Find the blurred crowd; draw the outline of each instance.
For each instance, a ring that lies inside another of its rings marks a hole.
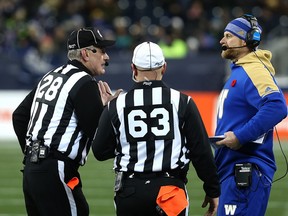
[[[155,41],[163,48],[166,58],[184,58],[190,53],[219,51],[219,41],[222,36],[225,25],[232,19],[246,13],[256,16],[263,29],[263,43],[282,34],[280,29],[288,27],[288,0],[170,0],[52,0],[0,0],[0,52],[8,59],[18,59],[23,69],[33,73],[43,73],[55,65],[61,64],[66,56],[66,40],[71,31],[84,26],[95,26],[101,29],[107,37],[117,40],[111,51],[120,52],[131,51],[137,43],[147,40]]]

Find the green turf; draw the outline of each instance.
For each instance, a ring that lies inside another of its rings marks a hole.
[[[22,190],[22,175],[20,171],[22,167],[22,155],[17,142],[6,141],[0,140],[0,168],[1,172],[0,189],[0,216],[7,216],[14,215],[21,216],[26,215]],[[91,216],[111,216],[115,215],[113,201],[113,191],[114,175],[112,169],[112,160],[101,162],[95,160],[92,154],[90,154],[86,165],[80,168],[80,171],[84,186],[83,189],[90,206]],[[273,184],[271,195],[266,215],[269,216],[288,216],[288,188],[287,177]],[[204,215],[205,210],[201,208],[204,195],[202,188],[202,184],[195,175],[195,174],[191,168],[189,176],[189,182],[187,186],[190,199],[190,215],[196,216],[199,215]],[[283,155],[282,154],[277,143],[275,146],[275,153],[278,169],[275,176],[277,178],[281,176],[285,173],[286,168]],[[284,151],[288,154],[288,143],[283,144]]]

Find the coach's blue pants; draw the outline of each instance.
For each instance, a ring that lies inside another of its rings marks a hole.
[[[236,185],[234,176],[230,176],[221,183],[221,195],[219,200],[219,204],[217,216],[225,216],[229,215],[240,216],[264,216],[267,206],[270,194],[271,186],[271,181],[267,177],[260,173],[260,171],[256,169],[253,169],[252,176],[252,182],[251,186],[243,189],[239,189]]]

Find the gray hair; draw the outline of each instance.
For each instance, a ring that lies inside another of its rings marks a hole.
[[[95,47],[93,46],[89,46],[84,48],[79,49],[69,50],[67,54],[68,59],[71,60],[76,60],[81,61],[82,57],[81,53],[81,49],[89,48],[90,49],[95,49]]]
[[[67,54],[68,59],[71,60],[76,60],[80,61],[81,59],[81,51],[80,53],[81,49],[76,49],[74,50],[69,50]]]

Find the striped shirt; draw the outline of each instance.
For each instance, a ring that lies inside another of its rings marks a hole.
[[[90,148],[93,136],[98,125],[98,121],[103,108],[97,84],[94,79],[89,73],[88,69],[83,66],[79,61],[71,61],[66,65],[62,66],[46,74],[39,82],[36,89],[31,92],[22,103],[14,112],[15,123],[17,126],[17,116],[24,113],[19,108],[25,107],[29,108],[29,123],[26,121],[27,126],[26,137],[26,145],[29,146],[33,141],[40,140],[47,146],[62,153],[82,165],[86,162],[86,158]],[[20,144],[23,142],[23,137],[18,137]],[[28,115],[27,111],[24,115]]]
[[[92,149],[95,157],[99,160],[105,160],[114,157],[114,170],[128,172],[143,172],[147,173],[187,168],[191,160],[200,178],[207,184],[207,188],[213,185],[213,195],[217,194],[214,189],[217,188],[218,180],[212,152],[209,143],[206,131],[196,105],[190,97],[176,90],[169,88],[161,81],[144,81],[146,82],[136,83],[133,89],[125,93],[120,95],[109,103],[102,113],[97,131],[92,145]]]

